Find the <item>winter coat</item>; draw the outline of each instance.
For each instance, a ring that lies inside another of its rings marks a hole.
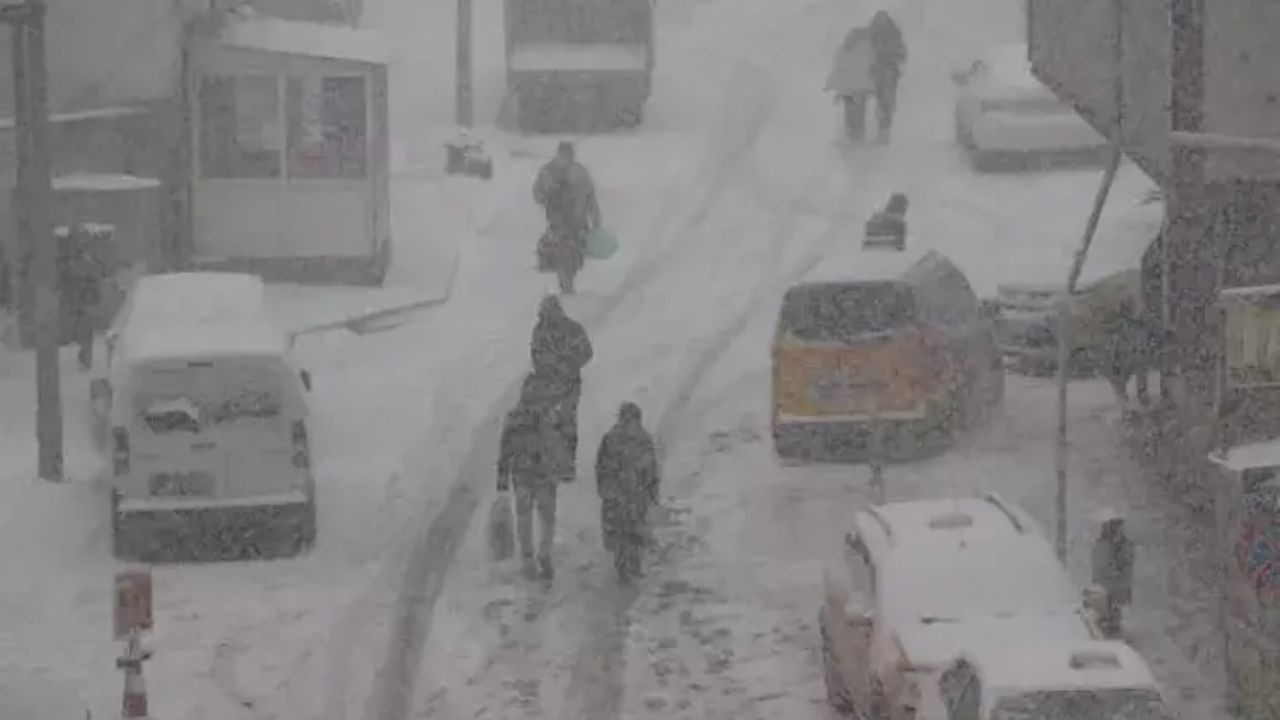
[[[554,433],[557,450],[550,472],[562,480],[572,480],[576,475],[576,457],[578,441],[578,428],[577,415],[579,396],[578,385],[567,384],[563,378],[536,372],[527,375],[523,385],[520,402],[522,406],[539,410],[547,424],[547,431]]]
[[[532,334],[531,343],[531,359],[535,375],[560,382],[566,393],[576,393],[580,385],[581,369],[593,358],[593,348],[585,330],[582,325],[566,315],[557,303],[545,303],[540,310],[539,317]]]
[[[553,238],[576,247],[585,242],[586,233],[599,222],[600,214],[593,182],[587,169],[576,161],[567,163],[557,158],[550,161],[542,167],[536,177],[533,188],[533,195],[536,202],[544,208],[549,232]]]
[[[888,83],[896,84],[901,67],[907,60],[907,49],[900,29],[888,14],[882,11],[877,13],[870,24],[870,40],[873,54],[872,75],[877,84]]]
[[[565,451],[563,440],[553,426],[551,417],[544,408],[520,403],[506,416],[501,435],[498,468],[498,490],[505,490],[508,482],[513,482],[518,485],[555,479]]]
[[[595,467],[598,490],[601,500],[606,541],[636,532],[645,519],[649,508],[657,503],[660,477],[655,445],[649,433],[638,423],[619,422],[605,434],[598,451]]]
[[[1091,557],[1093,582],[1106,592],[1111,602],[1120,605],[1129,605],[1132,601],[1132,591],[1135,551],[1133,543],[1123,534],[1101,536],[1094,543]]]
[[[857,27],[850,30],[835,57],[827,80],[825,89],[843,97],[869,93],[873,91],[871,75],[872,51],[869,27]]]

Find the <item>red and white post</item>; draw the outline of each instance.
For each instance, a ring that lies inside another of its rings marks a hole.
[[[142,665],[152,654],[142,647],[141,632],[152,628],[152,580],[149,568],[121,571],[116,577],[114,638],[126,641],[124,652],[116,661],[116,666],[124,672],[121,717],[127,719],[145,719],[150,717]]]

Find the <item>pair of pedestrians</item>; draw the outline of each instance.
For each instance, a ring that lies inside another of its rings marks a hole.
[[[557,297],[551,296],[543,299],[531,343],[532,372],[526,376],[517,405],[508,414],[502,430],[497,482],[498,491],[514,490],[516,534],[525,577],[553,581],[552,552],[556,521],[558,485],[574,481],[577,473],[578,410],[581,394],[581,369],[593,358],[593,349],[584,327],[566,315]],[[640,409],[632,403],[623,403],[618,421],[601,442],[595,467],[602,504],[602,522],[606,547],[615,553],[615,562],[621,579],[628,580],[638,572],[640,531],[657,496],[657,463],[653,443],[641,424]],[[534,544],[534,514],[539,520],[538,544]]]

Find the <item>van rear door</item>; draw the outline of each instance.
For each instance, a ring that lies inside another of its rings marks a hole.
[[[121,488],[130,497],[190,501],[220,497],[225,494],[226,452],[218,437],[207,432],[203,422],[203,405],[201,399],[212,392],[214,377],[207,373],[193,372],[182,362],[141,368],[134,377],[131,421],[129,429],[130,467],[128,486]]]
[[[227,462],[227,489],[235,498],[282,494],[302,488],[305,470],[294,465],[293,424],[303,422],[305,415],[297,386],[299,381],[279,358],[248,358],[222,365],[219,373],[220,393],[215,414],[215,428],[230,450]]]
[[[894,281],[814,284],[794,287],[784,299],[778,330],[775,375],[775,407],[779,421],[818,421],[867,420],[878,414],[886,418],[913,419],[925,416],[929,388],[924,339],[915,328],[914,300],[909,287]]]

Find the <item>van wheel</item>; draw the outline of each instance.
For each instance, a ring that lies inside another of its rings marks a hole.
[[[852,717],[854,713],[854,708],[842,686],[837,664],[823,617],[823,613],[820,608],[818,622],[820,629],[824,683],[827,693],[828,701],[838,714],[844,717]]]

